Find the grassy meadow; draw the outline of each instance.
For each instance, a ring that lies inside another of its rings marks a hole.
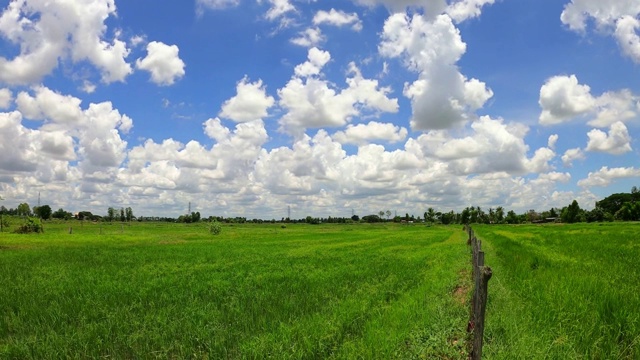
[[[477,237],[483,240],[482,246],[485,253],[485,263],[493,269],[493,276],[489,283],[489,295],[483,355],[487,359],[640,359],[640,223],[605,223],[599,224],[501,226],[474,226]]]
[[[469,253],[461,227],[404,226],[395,224],[357,225],[290,225],[282,229],[279,224],[224,225],[221,235],[210,235],[205,225],[150,223],[126,225],[104,225],[73,222],[68,224],[45,223],[45,234],[0,234],[0,358],[48,359],[55,358],[204,358],[216,359],[257,358],[299,359],[345,358],[465,358],[464,338],[468,317],[467,292],[469,282]]]

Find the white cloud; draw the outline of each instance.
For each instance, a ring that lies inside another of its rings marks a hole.
[[[36,83],[49,74],[58,66],[59,61],[69,59],[75,63],[87,61],[100,70],[103,83],[109,83],[124,80],[133,70],[125,59],[129,54],[129,50],[124,42],[116,38],[110,41],[103,40],[106,29],[105,20],[116,13],[115,3],[111,0],[88,0],[84,2],[52,2],[44,0],[34,0],[30,1],[12,1],[0,16],[0,34],[9,41],[20,46],[20,53],[11,60],[0,56],[0,81],[12,84],[21,84]]]
[[[282,129],[290,133],[297,135],[306,128],[332,127],[346,125],[353,117],[361,115],[365,111],[390,112],[396,112],[398,108],[397,99],[391,99],[387,96],[390,92],[389,88],[379,87],[378,80],[365,79],[353,62],[349,66],[349,71],[352,76],[346,79],[348,87],[342,90],[337,90],[330,87],[329,82],[311,74],[319,71],[321,66],[330,58],[330,53],[312,49],[309,52],[310,62],[297,66],[295,70],[298,76],[307,75],[303,78],[294,76],[284,87],[278,90],[279,104],[286,112],[279,121]]]
[[[38,86],[33,89],[35,96],[31,96],[28,92],[20,92],[16,98],[16,102],[18,109],[26,118],[34,120],[45,120],[60,124],[66,124],[70,126],[80,123],[83,119],[84,115],[80,107],[81,103],[81,99],[67,95],[62,95],[43,86]]]
[[[474,18],[480,16],[482,7],[487,4],[492,5],[496,0],[463,0],[451,3],[446,10],[446,13],[453,19],[457,22],[461,22],[471,18]]]
[[[162,86],[171,85],[177,80],[185,75],[185,63],[179,57],[179,48],[175,45],[167,45],[161,42],[152,41],[147,46],[147,57],[136,60],[136,67],[150,72],[152,81],[156,84]]]
[[[409,8],[418,8],[423,9],[425,14],[432,18],[444,12],[447,8],[447,0],[355,0],[357,3],[368,6],[374,6],[380,4],[387,7],[393,12],[405,12]]]
[[[268,116],[268,109],[272,107],[275,101],[273,97],[266,94],[266,90],[260,79],[251,84],[246,76],[236,85],[236,95],[223,103],[219,116],[225,118],[231,119],[237,122],[248,122],[256,120],[260,120]]]
[[[573,0],[566,5],[561,15],[561,20],[564,24],[568,25],[571,30],[582,33],[586,32],[589,20],[593,20],[598,30],[598,31],[611,34],[616,38],[624,54],[628,56],[636,62],[640,63],[640,38],[637,31],[640,27],[640,21],[637,19],[640,14],[640,4],[635,0]]]
[[[550,169],[549,161],[553,159],[555,154],[551,149],[545,148],[536,149],[532,158],[527,158],[528,147],[523,139],[529,129],[519,124],[506,124],[500,119],[495,120],[483,115],[478,121],[471,123],[472,134],[463,138],[452,138],[447,133],[439,131],[432,131],[415,139],[420,146],[425,157],[434,157],[447,163],[448,168],[453,174],[462,175],[498,173],[503,172],[507,174],[520,174],[542,172]]]
[[[542,109],[539,119],[540,125],[554,125],[564,123],[579,117],[594,117],[587,122],[590,126],[606,127],[618,121],[626,121],[637,117],[640,100],[627,89],[616,92],[606,92],[597,98],[591,95],[589,85],[579,84],[577,77],[573,75],[567,76],[555,76],[547,80],[540,90],[539,103]]]
[[[345,144],[350,143],[360,145],[366,144],[377,140],[381,140],[394,143],[404,140],[408,133],[406,128],[389,123],[382,123],[373,121],[366,124],[348,125],[345,130],[336,132],[332,137],[335,141]]]
[[[616,122],[621,121],[627,121],[636,118],[640,109],[640,102],[637,96],[633,95],[629,90],[625,89],[617,92],[606,92],[596,99],[597,107],[597,112],[595,116],[592,120],[588,121],[588,125],[596,127],[605,127],[610,126]]]
[[[271,7],[265,15],[265,18],[269,20],[274,20],[280,17],[289,12],[296,10],[294,6],[287,0],[269,0]]]
[[[597,186],[602,187],[607,186],[617,179],[623,178],[640,177],[640,170],[633,167],[608,168],[607,166],[603,166],[601,169],[596,172],[589,172],[587,178],[582,180],[578,181],[578,186],[585,187],[592,187]]]
[[[296,66],[294,70],[295,75],[299,77],[305,77],[313,75],[318,75],[324,66],[330,61],[331,57],[330,53],[327,51],[322,51],[315,47],[308,50],[308,61],[305,62]]]
[[[0,109],[6,109],[10,106],[13,101],[13,95],[10,89],[4,88],[0,88]]]
[[[12,173],[17,172],[31,172],[37,169],[39,157],[37,150],[37,143],[38,131],[29,129],[21,125],[22,119],[20,112],[15,111],[8,113],[0,113],[0,152],[2,155],[0,158],[0,171]]]
[[[605,152],[610,154],[617,155],[623,154],[632,150],[630,143],[631,139],[629,135],[627,127],[621,122],[617,122],[612,124],[608,133],[609,134],[597,129],[593,129],[587,134],[589,138],[588,144],[586,150],[591,151]]]
[[[296,45],[304,47],[314,47],[325,41],[326,39],[322,32],[319,28],[315,27],[316,28],[308,28],[298,33],[298,37],[290,39],[290,42]]]
[[[565,167],[571,167],[574,160],[584,160],[585,158],[584,152],[583,152],[581,148],[573,148],[565,151],[564,155],[561,158]]]
[[[201,15],[204,10],[207,9],[217,10],[237,6],[240,2],[240,0],[196,0],[196,6],[197,12]]]
[[[569,76],[555,76],[547,80],[540,90],[539,104],[543,110],[539,118],[540,124],[545,125],[552,125],[561,123],[590,112],[595,108],[596,101],[590,93],[590,86],[579,84],[575,75]]]
[[[359,18],[357,13],[352,13],[350,14],[340,10],[336,10],[332,7],[329,11],[321,10],[316,13],[313,19],[314,25],[328,24],[340,27],[350,25],[354,31],[362,31],[362,23]]]
[[[559,137],[557,134],[552,134],[554,135],[550,135],[548,139],[548,148],[553,149],[555,149],[555,147]]]
[[[91,82],[87,80],[85,80],[80,88],[80,90],[88,94],[94,93],[97,87],[96,86],[96,85]]]
[[[432,20],[416,14],[411,18],[403,14],[393,14],[386,20],[379,49],[381,55],[392,58],[400,57],[404,59],[408,68],[419,73],[419,78],[411,84],[405,83],[404,95],[411,99],[413,114],[411,120],[411,127],[416,130],[445,129],[463,123],[471,118],[473,112],[482,107],[487,100],[493,96],[493,92],[482,82],[476,79],[468,79],[460,73],[456,63],[466,51],[466,45],[461,39],[458,29],[454,26],[450,17],[446,15],[441,15]]]

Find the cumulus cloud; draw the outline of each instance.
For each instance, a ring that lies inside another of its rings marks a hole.
[[[485,5],[489,5],[493,4],[496,0],[464,0],[460,1],[455,1],[450,4],[446,10],[446,13],[453,19],[457,22],[461,22],[471,18],[474,18],[480,16],[482,7]]]
[[[582,33],[586,32],[590,19],[594,22],[599,32],[608,33],[615,37],[623,52],[626,55],[636,62],[640,63],[640,39],[638,32],[640,25],[638,18],[640,14],[640,4],[634,0],[573,0],[566,5],[561,15],[561,21],[565,24],[572,30]]]
[[[417,130],[446,129],[462,123],[471,118],[472,113],[479,109],[493,96],[493,92],[482,82],[476,79],[468,79],[460,73],[456,64],[466,50],[466,45],[461,39],[459,32],[448,15],[440,15],[432,20],[417,14],[410,18],[404,14],[393,14],[385,21],[379,51],[383,56],[391,58],[402,58],[408,68],[419,73],[419,79],[410,84],[405,84],[404,95],[411,100],[412,110],[411,127]]]
[[[0,34],[9,41],[20,46],[20,53],[11,59],[0,56],[0,81],[12,84],[25,84],[38,82],[56,68],[61,60],[70,60],[75,63],[86,61],[92,64],[100,71],[103,82],[108,83],[124,80],[132,72],[132,68],[125,60],[130,51],[124,42],[116,38],[109,41],[104,39],[106,29],[105,20],[116,13],[115,3],[111,0],[90,0],[83,2],[52,2],[44,0],[35,0],[31,1],[11,1],[0,17]]]
[[[330,61],[331,57],[330,53],[327,51],[323,51],[315,47],[308,50],[308,61],[305,62],[296,66],[294,70],[295,75],[299,77],[305,77],[313,75],[318,75],[324,66]]]
[[[364,78],[357,67],[352,62],[349,66],[350,77],[346,79],[348,87],[341,90],[333,88],[328,81],[312,75],[316,73],[320,74],[320,68],[330,59],[330,54],[316,49],[309,49],[309,61],[297,66],[295,70],[296,74],[284,87],[278,90],[279,104],[286,112],[279,120],[282,129],[290,133],[299,135],[301,131],[307,128],[332,127],[346,125],[353,117],[361,115],[365,111],[390,112],[396,112],[398,108],[397,99],[389,99],[390,88],[380,87],[377,80]]]
[[[565,152],[561,158],[563,163],[565,167],[571,167],[574,160],[584,160],[585,158],[584,152],[583,152],[581,148],[573,148],[565,151]]]
[[[136,60],[136,68],[145,70],[151,73],[151,79],[155,84],[163,86],[171,85],[177,80],[185,75],[185,63],[179,57],[179,48],[175,45],[167,45],[161,42],[152,41],[147,46],[147,57]]]
[[[340,27],[345,26],[350,26],[354,31],[358,31],[362,30],[362,23],[357,13],[347,13],[343,11],[332,8],[331,7],[330,11],[321,10],[316,13],[313,19],[314,26],[315,25],[327,24]]]
[[[43,86],[37,86],[32,89],[36,96],[31,95],[27,92],[20,92],[16,99],[16,103],[20,112],[27,118],[34,120],[45,120],[60,124],[66,124],[70,125],[77,124],[83,119],[84,115],[80,106],[81,100],[75,97],[67,95],[62,95]]]
[[[621,122],[617,122],[612,124],[608,133],[602,131],[597,129],[593,129],[587,134],[589,138],[586,150],[589,151],[605,152],[614,155],[618,155],[623,154],[632,150],[630,143],[631,139],[626,126]]]
[[[408,133],[406,128],[389,123],[383,123],[372,121],[367,124],[348,125],[344,131],[339,131],[332,135],[333,139],[343,144],[351,143],[352,144],[363,145],[378,140],[386,141],[391,143],[395,143],[404,140]]]
[[[291,39],[290,42],[296,45],[304,47],[313,47],[317,46],[321,43],[323,43],[326,39],[322,32],[319,28],[315,27],[316,28],[308,28],[303,31],[299,32],[297,37]]]
[[[433,131],[420,136],[416,140],[425,156],[434,157],[446,162],[451,172],[458,175],[482,174],[493,173],[520,174],[542,172],[550,169],[549,161],[554,158],[555,154],[550,148],[541,148],[536,150],[531,158],[527,158],[528,147],[523,140],[529,128],[516,124],[506,124],[500,119],[492,119],[488,116],[484,116],[471,124],[472,134],[463,138],[453,138],[445,132]]]
[[[625,121],[637,117],[640,100],[627,89],[615,92],[607,92],[596,98],[590,92],[590,86],[579,83],[575,75],[567,76],[563,75],[553,77],[547,80],[540,90],[539,103],[542,109],[539,119],[540,125],[554,125],[568,122],[578,117],[585,116],[593,117],[587,123],[592,126],[601,127],[609,126],[618,121]]]
[[[555,147],[559,137],[557,134],[552,134],[554,135],[550,135],[548,139],[548,148],[553,149],[555,149]]]
[[[640,4],[634,0],[573,0],[566,5],[560,19],[570,29],[581,33],[585,33],[590,19],[594,22],[599,32],[611,34],[617,41],[623,53],[634,61],[640,64],[640,36],[638,36],[638,29],[640,29],[640,21],[637,19],[640,14]]]
[[[6,109],[9,107],[13,100],[13,95],[10,89],[3,88],[1,89],[0,90],[0,109]]]
[[[287,0],[268,0],[271,6],[265,15],[265,18],[269,20],[274,20],[280,17],[289,12],[296,10],[294,6]]]
[[[251,84],[246,76],[236,85],[236,90],[237,94],[233,97],[229,99],[223,104],[219,116],[233,120],[237,122],[248,122],[256,120],[260,120],[268,116],[268,109],[274,105],[275,101],[273,97],[266,94],[266,90],[262,83],[262,79]]]
[[[580,85],[575,75],[569,76],[555,76],[547,80],[540,90],[539,104],[543,110],[539,118],[540,124],[545,125],[551,125],[558,124],[584,114],[591,112],[595,107],[596,101],[590,93],[590,87],[587,85]]]
[[[601,169],[595,172],[589,172],[587,178],[578,181],[578,186],[584,187],[586,188],[596,186],[602,187],[610,185],[615,180],[623,178],[640,177],[640,170],[633,167],[608,168],[607,166],[603,166]]]

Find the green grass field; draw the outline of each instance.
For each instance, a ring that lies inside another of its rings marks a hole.
[[[201,358],[220,359],[253,358],[303,359],[314,358],[465,358],[464,340],[468,313],[464,289],[469,283],[469,254],[461,227],[438,227],[387,225],[290,225],[284,230],[277,224],[224,226],[221,236],[211,236],[204,225],[161,224],[103,225],[73,222],[73,234],[68,233],[69,224],[45,224],[45,234],[0,234],[0,358]]]
[[[489,283],[489,295],[483,354],[486,359],[640,359],[640,223],[607,223],[601,224],[502,226],[474,226],[475,234],[482,240],[485,253],[485,264],[493,269],[493,277]]]

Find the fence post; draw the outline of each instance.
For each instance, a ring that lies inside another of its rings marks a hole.
[[[485,267],[483,266],[480,272],[480,286],[478,290],[478,307],[476,316],[476,320],[474,328],[474,337],[471,358],[473,360],[480,360],[482,356],[483,337],[485,316],[487,296],[488,294],[488,282],[492,276],[492,271],[490,267]]]
[[[490,267],[484,265],[485,255],[482,249],[482,241],[477,239],[473,234],[473,230],[469,227],[470,240],[469,241],[472,251],[472,272],[474,286],[472,299],[470,320],[468,328],[468,332],[473,331],[473,337],[471,346],[470,359],[475,360],[480,360],[482,355],[483,338],[486,307],[488,288],[488,282],[492,275],[492,271]]]

